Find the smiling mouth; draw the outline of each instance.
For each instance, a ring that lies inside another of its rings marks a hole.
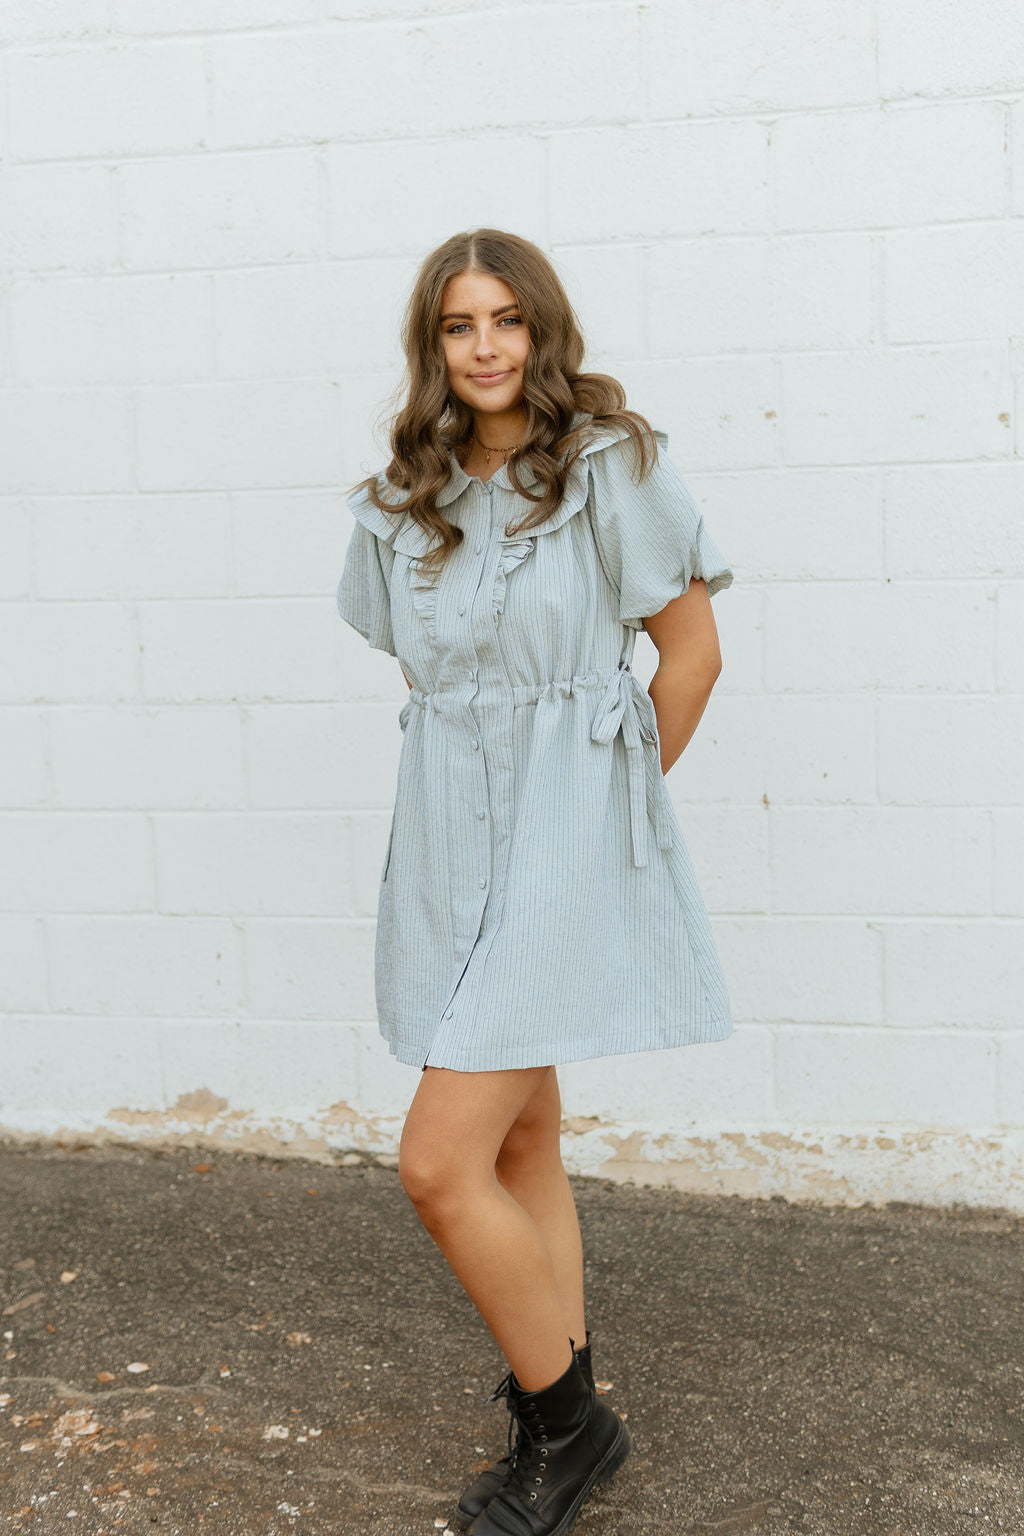
[[[472,379],[484,382],[493,382],[505,377],[513,371],[510,369],[487,374],[485,373],[470,376]]]

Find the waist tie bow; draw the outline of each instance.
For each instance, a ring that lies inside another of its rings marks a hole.
[[[664,850],[672,847],[672,824],[660,764],[656,717],[652,699],[637,681],[628,664],[623,666],[610,678],[595,715],[591,735],[596,743],[610,742],[621,728],[627,753],[630,825],[634,865],[641,867],[648,865],[648,812],[653,813],[657,845]]]

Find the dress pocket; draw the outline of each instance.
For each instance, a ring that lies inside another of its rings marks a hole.
[[[395,823],[395,815],[393,814],[386,851],[381,878],[381,884],[385,883],[387,879],[391,860],[394,837]]]

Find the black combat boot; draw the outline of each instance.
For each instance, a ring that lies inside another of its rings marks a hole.
[[[515,1452],[513,1438],[516,1421],[512,1415],[509,1422],[509,1452],[492,1466],[480,1473],[461,1495],[456,1509],[455,1522],[467,1527],[486,1505],[504,1482],[510,1472]],[[585,1379],[590,1387],[594,1387],[591,1359],[591,1331],[587,1330],[585,1346],[575,1350],[574,1341],[570,1339],[576,1360]],[[506,1395],[503,1383],[489,1401],[495,1401],[501,1395]]]
[[[517,1438],[513,1462],[507,1478],[469,1528],[469,1536],[567,1536],[594,1485],[612,1474],[628,1456],[632,1441],[626,1425],[586,1382],[575,1357],[564,1374],[544,1390],[526,1392],[511,1373],[507,1380],[508,1407],[516,1422]]]

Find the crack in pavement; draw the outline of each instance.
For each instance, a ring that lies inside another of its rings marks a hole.
[[[97,1402],[108,1401],[119,1397],[152,1396],[159,1394],[182,1394],[198,1391],[223,1393],[226,1389],[218,1382],[209,1382],[204,1374],[197,1382],[183,1384],[151,1383],[143,1387],[126,1386],[110,1388],[81,1389],[57,1377],[45,1376],[0,1377],[0,1384],[12,1388],[17,1386],[38,1385],[49,1386],[58,1393],[75,1398],[85,1398]]]

